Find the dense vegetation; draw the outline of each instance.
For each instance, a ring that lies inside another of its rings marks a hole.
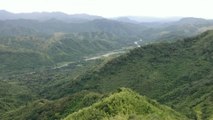
[[[82,91],[82,92],[56,100],[52,101],[53,100],[41,99],[37,100],[19,108],[11,111],[1,116],[5,120],[51,120],[60,119],[65,117],[71,113],[72,113],[84,107],[86,107],[96,102],[101,99],[102,95],[95,93],[86,91]]]
[[[66,69],[61,69],[62,72],[58,71],[52,72],[50,71],[42,75],[42,73],[32,74],[31,82],[29,82],[29,76],[27,80],[23,80],[24,76],[18,81],[23,85],[26,85],[43,98],[49,99],[53,103],[49,106],[55,106],[56,102],[58,98],[65,99],[65,104],[74,104],[66,100],[66,95],[74,95],[80,93],[84,90],[90,91],[101,94],[105,94],[117,89],[119,87],[128,87],[133,89],[141,94],[156,100],[162,104],[165,104],[183,114],[187,115],[190,119],[208,120],[212,119],[213,106],[212,99],[212,91],[213,87],[212,80],[212,55],[213,31],[208,31],[198,36],[173,43],[161,43],[144,46],[133,50],[126,54],[111,60],[104,65],[100,60],[100,64],[86,72],[80,75],[68,76],[65,74],[59,74],[66,71]],[[35,111],[39,111],[46,110],[47,114],[42,112],[43,116],[37,115],[34,118],[57,118],[51,111],[59,112],[59,118],[65,117],[68,113],[63,113],[61,108],[68,109],[68,108],[59,105],[59,109],[54,107],[52,109],[48,108],[50,102],[46,102],[42,108],[30,107],[32,104],[26,105],[25,107],[18,109],[14,112],[7,112],[1,116],[9,119],[11,115],[14,119],[21,119],[15,117],[17,112],[28,111],[21,118],[26,118],[34,115]],[[75,111],[85,107],[83,104],[82,106],[77,109],[69,108],[71,111]],[[127,115],[118,115],[117,117],[125,118],[130,117]],[[88,106],[93,103],[99,99],[97,99],[86,106]],[[70,73],[70,67],[66,72]],[[54,76],[50,77],[50,75],[57,74]],[[12,78],[16,81],[17,77]],[[49,77],[43,77],[48,75],[49,72]],[[49,117],[46,116],[50,113]],[[90,109],[93,109],[91,105]],[[79,100],[80,103],[83,102]],[[136,117],[141,117],[136,115]]]
[[[171,109],[145,97],[138,94],[134,92],[129,89],[121,88],[122,89],[118,89],[118,91],[106,97],[105,98],[89,107],[85,108],[73,113],[64,119],[65,120],[117,120],[145,120],[151,120],[149,119],[156,120],[186,120],[186,117],[183,116]]]
[[[22,117],[28,114],[30,114],[31,110],[35,108],[36,107],[31,107],[31,102],[36,101],[41,101],[38,99],[41,99],[47,102],[61,98],[68,102],[67,96],[69,96],[64,88],[66,84],[70,82],[74,82],[74,78],[78,77],[80,75],[85,73],[89,70],[91,70],[96,66],[97,66],[101,65],[103,61],[102,60],[99,60],[95,61],[87,61],[83,62],[83,61],[75,63],[70,64],[66,67],[47,70],[40,71],[32,73],[30,73],[19,75],[8,76],[8,78],[3,81],[2,79],[0,82],[0,97],[1,95],[0,104],[0,116],[9,111],[13,111],[15,108],[19,108],[20,106],[25,107],[29,113],[24,114]],[[15,116],[11,115],[13,112],[9,115],[13,117]],[[66,96],[67,97],[63,98],[62,97],[66,95]],[[13,119],[17,118],[20,118],[18,116]],[[35,102],[33,103],[37,103],[39,102]],[[81,94],[80,92],[79,95]]]
[[[62,21],[58,19],[53,19],[43,20],[39,21],[35,19],[18,19],[0,20],[0,59],[2,63],[0,66],[0,70],[3,70],[0,74],[2,77],[4,74],[8,75],[21,73],[30,71],[41,70],[48,67],[64,62],[72,62],[83,58],[89,56],[126,47],[132,46],[135,42],[142,38],[144,44],[152,42],[169,41],[173,41],[177,39],[181,39],[189,36],[193,36],[204,31],[212,28],[213,24],[212,20],[207,20],[195,18],[186,18],[176,22],[166,23],[152,23],[154,24],[146,23],[136,24],[130,23],[120,22],[113,20],[104,19],[100,17],[94,17],[98,19],[89,20],[84,22],[77,23],[69,22]]]
[[[161,103],[166,104],[179,111],[191,118],[211,119],[212,111],[213,102],[212,104],[212,91],[213,87],[212,78],[213,78],[212,73],[212,55],[213,31],[208,31],[196,37],[186,39],[182,41],[178,41],[174,43],[166,43],[154,44],[135,49],[128,54],[115,59],[109,62],[103,67],[85,75],[79,78],[79,81],[67,88],[70,92],[74,92],[77,90],[72,88],[85,89],[104,93],[113,90],[117,89],[117,87],[128,87],[133,89],[140,93],[149,97],[155,99]]]
[[[0,21],[0,94],[0,119],[9,120],[40,119],[61,119],[70,114],[67,119],[88,119],[92,117],[103,119],[149,119],[152,117],[162,119],[184,119],[185,114],[189,119],[208,120],[213,119],[213,91],[213,67],[212,69],[213,61],[213,31],[207,31],[195,37],[186,38],[184,37],[193,36],[204,31],[212,28],[213,24],[211,20],[198,19],[194,18],[186,18],[176,22],[166,23],[139,23],[135,24],[115,21],[101,18],[95,19],[93,17],[89,20],[83,21],[77,23],[54,19],[44,20],[39,21],[22,19],[16,20],[4,20]],[[112,56],[98,59],[94,57],[116,50],[123,52],[137,46],[133,43],[142,39],[141,46],[115,59]],[[121,87],[125,87],[133,89],[140,94],[148,97],[140,96],[128,89],[120,89],[120,91],[110,95],[106,96],[105,95]],[[92,111],[97,111],[93,114],[87,114]],[[147,106],[141,110],[140,106]],[[170,106],[173,110],[163,105]],[[149,99],[149,98],[157,100],[158,102]],[[95,58],[89,60],[85,58]],[[101,108],[106,105],[106,109]]]
[[[102,32],[92,32],[90,33],[68,33],[70,34],[62,33],[56,33],[49,37],[27,36],[5,37],[1,37],[0,44],[0,58],[1,62],[0,69],[5,70],[0,73],[1,75],[8,74],[14,74],[18,72],[20,73],[26,72],[33,71],[50,67],[53,67],[58,64],[65,62],[74,62],[82,60],[86,57],[94,56],[98,53],[102,53],[115,50],[116,49],[120,49],[125,46],[131,46],[134,44],[131,41],[137,40],[137,38],[128,38],[120,37],[115,35]]]

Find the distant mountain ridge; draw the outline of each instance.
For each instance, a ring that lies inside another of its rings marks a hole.
[[[89,55],[94,54],[100,52],[114,50],[133,45],[134,42],[140,39],[143,39],[143,44],[147,44],[152,42],[171,41],[188,37],[193,36],[210,29],[213,29],[213,21],[197,18],[184,18],[180,20],[175,22],[163,23],[136,23],[121,22],[114,20],[104,18],[91,20],[85,20],[85,15],[75,15],[83,18],[81,22],[78,19],[78,23],[72,22],[73,23],[64,22],[60,20],[53,18],[49,19],[45,21],[40,21],[32,19],[20,19],[0,20],[0,46],[1,52],[5,54],[0,56],[2,65],[0,69],[4,69],[4,73],[9,68],[14,70],[14,66],[17,66],[19,70],[19,68],[26,68],[21,65],[25,65],[29,68],[37,68],[47,63],[50,65],[55,62],[62,62],[67,61],[74,60],[85,55]],[[10,17],[7,11],[1,11],[0,16],[6,16]],[[34,60],[38,62],[30,62],[29,55],[31,56],[33,53]],[[23,62],[20,58],[25,58],[26,61]],[[62,13],[55,13],[63,16],[65,15]],[[14,55],[20,59],[15,58],[13,59]],[[0,18],[7,18],[5,17],[0,17]],[[39,61],[34,59],[40,59]]]
[[[213,94],[212,90],[213,68],[213,56],[213,31],[209,31],[195,37],[192,37],[202,32],[213,28],[213,21],[199,18],[184,18],[178,21],[162,23],[161,22],[141,23],[135,22],[127,18],[123,18],[123,21],[101,18],[93,19],[89,20],[84,14],[76,15],[74,19],[67,19],[67,15],[63,13],[39,13],[39,17],[33,16],[33,19],[26,18],[11,19],[18,16],[15,14],[10,14],[6,11],[1,11],[1,15],[10,20],[0,20],[0,96],[0,119],[3,116],[11,120],[14,116],[17,120],[34,119],[56,119],[90,105],[95,102],[104,94],[121,87],[127,87],[136,91],[141,94],[157,100],[160,104],[165,104],[178,111],[190,118],[198,120],[205,120],[212,119],[213,107]],[[117,58],[112,60],[114,56],[88,61],[84,58],[93,58],[107,53],[137,47],[134,43],[139,40],[141,46]],[[89,92],[95,92],[82,100],[86,93],[79,95],[81,97],[73,95],[85,90]],[[115,97],[121,102],[125,99],[135,100],[138,96],[134,96],[126,97]],[[131,115],[123,116],[119,114],[116,118],[112,115],[112,119],[117,119],[117,117],[140,118],[140,116]],[[70,103],[65,97],[72,95]],[[111,100],[107,107],[111,109]],[[114,109],[119,111],[123,106],[116,106],[120,109]],[[84,108],[82,113],[89,113]],[[34,99],[38,100],[29,105]],[[41,15],[45,15],[45,20]],[[57,16],[55,18],[48,16]]]
[[[112,18],[121,22],[134,23],[150,23],[157,22],[161,23],[172,22],[174,22],[179,20],[184,17],[167,17],[163,18],[159,17],[153,17],[137,16],[121,16],[123,17],[118,17],[114,18]]]
[[[90,21],[98,19],[106,19],[115,20],[121,22],[132,23],[136,24],[141,23],[162,23],[175,22],[186,18],[186,19],[190,21],[196,17],[160,17],[142,16],[125,16],[110,18],[106,18],[101,16],[95,15],[91,15],[83,13],[77,14],[69,14],[61,12],[39,12],[21,13],[14,13],[4,10],[0,10],[0,20],[10,20],[25,19],[34,20],[45,21],[53,19],[59,20],[65,22],[78,23]],[[201,19],[203,18],[199,18],[197,19]]]
[[[89,21],[97,19],[102,19],[103,17],[93,15],[81,14],[75,14],[71,15],[60,12],[40,12],[24,13],[12,13],[4,10],[0,10],[0,20],[7,20],[24,19],[28,19],[35,20],[44,21],[52,19],[55,19],[60,20],[66,22],[72,22],[76,23]]]

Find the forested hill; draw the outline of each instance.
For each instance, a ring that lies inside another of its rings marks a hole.
[[[61,69],[43,71],[30,74],[11,77],[9,80],[1,81],[1,91],[2,99],[0,100],[1,112],[0,116],[5,119],[25,119],[29,118],[40,119],[61,119],[72,113],[75,111],[79,114],[77,111],[81,109],[87,113],[84,107],[94,108],[94,106],[88,107],[92,104],[100,100],[104,95],[117,89],[117,88],[124,87],[130,88],[139,93],[157,101],[161,104],[167,105],[181,114],[186,116],[191,119],[206,120],[211,120],[213,112],[212,93],[213,86],[212,79],[213,79],[212,58],[213,31],[207,31],[200,35],[171,43],[160,43],[152,44],[136,48],[128,53],[117,58],[110,60],[106,63],[97,64],[96,61],[89,61],[93,63],[76,63],[65,68]],[[119,115],[116,117],[130,117],[127,115]],[[120,110],[123,106],[117,106]],[[26,113],[21,116],[18,115],[21,113]],[[133,114],[134,117],[141,117]],[[134,108],[130,110],[134,113]],[[152,113],[158,116],[158,113]],[[99,102],[98,104],[103,104]]]
[[[115,92],[104,98],[100,101],[86,108],[80,109],[79,111],[75,112],[64,119],[65,120],[86,120],[93,119],[102,120],[106,119],[115,120],[126,120],[130,119],[139,120],[141,119],[146,120],[154,119],[153,120],[157,119],[158,120],[167,120],[165,119],[172,120],[187,120],[187,118],[176,112],[168,107],[161,105],[158,103],[134,92],[129,89],[124,88],[120,88]]]
[[[117,34],[125,36],[130,35],[130,36],[135,35],[137,35],[146,28],[141,25],[134,24],[128,23],[124,23],[112,20],[106,19],[96,19],[91,21],[87,21],[82,23],[68,23],[55,19],[51,19],[46,21],[42,21],[42,22],[36,20],[22,19],[17,19],[13,20],[0,20],[1,29],[0,27],[1,34],[0,35],[8,36],[8,35],[12,36],[19,35],[51,35],[56,32],[68,33],[75,32],[104,32]]]
[[[213,31],[202,32],[213,28],[213,21],[197,18],[184,18],[180,20],[166,23],[133,23],[123,22],[102,18],[95,16],[81,16],[79,22],[68,22],[63,20],[55,19],[35,20],[37,19],[6,19],[0,20],[0,119],[8,120],[43,119],[62,119],[70,114],[70,119],[76,116],[79,119],[92,111],[98,111],[100,106],[107,104],[106,110],[101,113],[97,113],[98,117],[114,119],[121,118],[142,118],[137,113],[145,115],[147,119],[152,116],[156,116],[160,119],[175,118],[185,116],[190,119],[199,120],[213,120],[213,67]],[[146,97],[142,97],[128,89],[120,90],[120,92],[106,96],[108,94],[122,87],[129,88]],[[130,101],[136,101],[141,106],[145,105],[148,109],[139,109],[135,103],[129,106]],[[112,105],[115,97],[117,105]],[[124,106],[120,106],[120,102],[124,103]],[[149,99],[153,99],[159,102],[154,102]],[[86,119],[94,116],[85,116]],[[132,114],[122,114],[130,112]],[[126,110],[127,107],[130,111]]]
[[[81,60],[86,57],[120,49],[124,47],[129,47],[134,45],[134,41],[139,40],[139,32],[145,28],[134,24],[122,23],[115,21],[103,19],[83,22],[84,23],[67,23],[59,20],[55,20],[51,19],[46,21],[40,21],[25,19],[16,19],[14,20],[4,20],[0,21],[0,58],[1,62],[0,69],[2,70],[1,75],[8,74],[13,74],[34,71],[40,69],[51,67],[55,67],[53,66],[64,62],[73,62]]]
[[[213,46],[213,31],[207,31],[195,37],[191,38],[187,38],[181,41],[178,41],[174,43],[162,43],[149,45],[142,47],[136,49],[127,54],[117,58],[109,62],[103,67],[85,75],[79,78],[79,81],[75,84],[66,88],[70,91],[76,91],[76,88],[102,92],[108,92],[116,89],[119,87],[127,87],[131,88],[135,90],[141,94],[149,97],[155,99],[161,103],[166,104],[178,111],[181,112],[191,118],[202,118],[203,120],[212,118],[213,110],[212,94],[213,86],[213,71],[212,67],[213,63],[212,61],[213,51],[212,44]]]
[[[32,19],[23,19],[1,20],[0,23],[0,53],[1,51],[0,59],[2,63],[0,66],[0,69],[5,70],[1,74],[14,74],[18,72],[22,72],[32,71],[49,67],[65,62],[72,62],[83,58],[89,56],[111,51],[116,50],[134,45],[134,41],[143,40],[142,44],[146,44],[155,42],[168,41],[174,41],[178,39],[183,39],[184,37],[193,36],[198,34],[206,30],[213,28],[213,22],[209,20],[194,18],[186,18],[179,20],[181,21],[166,23],[143,23],[137,24],[122,22],[106,19],[98,18],[96,19],[79,23],[68,23],[60,20],[54,19],[50,19],[43,21],[39,21]]]

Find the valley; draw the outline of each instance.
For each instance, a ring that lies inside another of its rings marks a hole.
[[[136,22],[119,19],[109,19],[98,16],[82,15],[68,15],[60,13],[35,13],[43,19],[33,17],[29,14],[14,14],[4,11],[0,11],[0,120],[98,120],[205,120],[213,120],[213,115],[213,41],[212,20],[197,18],[184,18],[164,23],[160,22]],[[56,17],[59,15],[64,17]]]

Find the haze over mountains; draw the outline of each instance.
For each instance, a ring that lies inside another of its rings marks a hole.
[[[100,19],[103,18],[99,16],[95,16],[84,14],[80,14],[70,15],[60,12],[42,12],[26,13],[16,13],[18,14],[7,12],[9,11],[1,10],[0,13],[0,20],[6,20],[23,19],[27,19],[43,21],[54,19],[59,20],[66,22],[83,22],[96,19]]]
[[[24,13],[12,13],[4,10],[0,10],[0,20],[6,20],[23,19],[28,19],[35,20],[44,21],[52,19],[60,20],[66,22],[77,22],[75,23],[89,21],[97,19],[104,19],[103,17],[99,16],[84,14],[75,14],[71,15],[60,12],[42,12]],[[171,17],[165,18],[149,17],[131,16],[124,16],[120,17],[108,18],[109,19],[117,20],[123,22],[135,23],[150,22],[171,22],[180,20],[183,17]]]
[[[20,13],[16,14],[1,10],[0,13],[0,119],[7,120],[59,120],[63,119],[68,120],[86,120],[90,119],[105,120],[151,120],[213,120],[213,71],[212,67],[213,63],[213,20],[189,17],[185,18],[176,17],[163,19],[157,18],[127,16],[116,18],[106,18],[84,14],[69,15],[60,12],[26,13]]]

